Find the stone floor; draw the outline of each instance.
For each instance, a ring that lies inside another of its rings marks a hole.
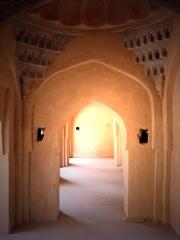
[[[71,159],[71,163],[70,167],[61,169],[61,176],[60,181],[61,185],[60,192],[60,213],[59,220],[54,223],[28,224],[17,230],[12,235],[0,235],[0,240],[71,240],[142,240],[172,240],[179,239],[176,235],[169,230],[157,225],[141,223],[134,223],[126,222],[123,212],[123,194],[122,173],[122,169],[115,167],[112,159]]]

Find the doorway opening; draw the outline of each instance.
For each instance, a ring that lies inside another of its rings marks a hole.
[[[61,167],[60,172],[60,212],[73,216],[78,216],[82,221],[81,217],[85,220],[89,219],[88,214],[93,213],[92,208],[101,210],[109,205],[112,213],[114,208],[120,213],[119,218],[122,219],[124,198],[123,195],[124,176],[123,169],[125,159],[126,145],[126,130],[123,122],[119,115],[102,103],[93,101],[68,119],[65,123],[63,128],[62,135]],[[101,218],[104,215],[99,215],[95,213],[91,217]],[[106,214],[111,214],[103,211]]]
[[[69,158],[113,158],[116,165],[119,166],[123,165],[125,159],[126,149],[126,130],[125,125],[123,121],[118,114],[111,109],[105,105],[97,101],[93,101],[82,109],[74,114],[67,119],[62,130],[61,135],[61,167],[67,167],[69,164]]]

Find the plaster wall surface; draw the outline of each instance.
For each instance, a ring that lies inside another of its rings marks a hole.
[[[148,85],[154,91],[154,86],[152,81],[145,77],[144,72],[144,67],[141,65],[137,65],[134,68],[134,62],[133,53],[125,48],[123,44],[123,39],[122,34],[103,30],[98,31],[97,29],[92,31],[82,31],[79,36],[74,37],[65,47],[65,51],[60,54],[55,55],[53,60],[53,64],[51,68],[47,69],[47,77],[49,77],[61,70],[66,69],[80,63],[86,62],[90,60],[97,60],[104,63],[119,69],[126,73],[127,73],[136,77],[142,82]]]
[[[126,137],[127,139],[126,133],[125,126],[114,117],[113,118],[113,149],[115,164],[118,166],[122,165],[124,160],[125,160],[125,156],[126,148],[125,150],[126,144]]]
[[[9,193],[9,159],[7,155],[5,155],[5,125],[6,125],[5,121],[5,117],[6,97],[6,91],[7,89],[3,86],[0,85],[0,134],[0,233],[8,233],[9,231]]]
[[[6,88],[0,85],[0,155],[3,155],[3,151],[4,151],[3,146],[4,140],[3,142],[4,138],[4,134],[3,131],[4,133],[5,117],[5,106],[6,92]]]
[[[154,182],[155,160],[155,153],[153,150],[149,149],[143,149],[143,145],[142,147],[138,149],[138,151],[129,152],[129,154],[128,159],[129,157],[128,165],[129,166],[125,167],[126,172],[128,168],[128,192],[129,190],[128,198],[128,202],[133,202],[133,205],[129,205],[128,214],[132,220],[135,219],[144,219],[148,221],[152,221],[153,217],[153,208],[154,200],[152,196],[153,196],[154,190]],[[139,217],[138,218],[137,211],[139,215]],[[148,185],[148,189],[147,191],[147,187]]]
[[[163,101],[163,106],[164,110],[163,112],[164,132],[165,140],[164,144],[165,148],[164,161],[164,222],[170,224],[173,229],[180,235],[180,229],[179,212],[180,206],[178,205],[179,199],[180,190],[179,179],[179,174],[177,170],[179,167],[179,155],[180,157],[179,148],[179,100],[179,91],[180,93],[179,84],[179,69],[180,47],[179,41],[180,37],[180,28],[179,30],[180,18],[178,13],[173,20],[173,30],[172,35],[169,46],[169,55],[167,65],[167,76],[165,88],[165,95]]]
[[[16,219],[16,199],[21,204],[21,200],[18,195],[16,191],[21,183],[19,181],[17,187],[16,177],[15,168],[15,159],[19,157],[17,154],[15,157],[15,151],[14,147],[15,141],[14,128],[15,110],[15,106],[19,109],[21,108],[20,97],[19,99],[20,94],[16,78],[15,63],[15,45],[13,37],[13,32],[12,25],[10,24],[1,28],[0,49],[1,54],[0,55],[0,120],[2,123],[2,138],[3,152],[1,156],[1,165],[0,170],[1,180],[2,198],[0,198],[0,208],[4,210],[0,213],[0,231],[6,233],[12,230],[15,225]],[[21,168],[16,171],[21,171]],[[18,121],[18,125],[21,123]]]
[[[180,233],[180,176],[179,172],[180,166],[180,120],[179,122],[180,114],[180,70],[177,76],[176,81],[174,87],[173,108],[173,141],[172,152],[171,173],[171,223],[174,228],[176,232]]]
[[[64,126],[60,134],[61,135],[62,135],[61,141],[60,152],[61,157],[60,160],[60,166],[63,167],[67,167],[69,164],[69,157],[72,157],[72,147],[73,143],[72,136],[73,128],[72,117],[67,120],[66,121]]]
[[[76,157],[113,157],[113,135],[112,122],[112,118],[111,114],[104,110],[100,105],[93,103],[83,109],[74,119],[74,129],[73,127],[74,133],[73,156]],[[75,129],[79,126],[79,130]]]
[[[2,123],[0,120],[0,157],[3,153],[3,149],[2,136]]]
[[[9,169],[8,156],[4,156],[0,155],[0,176],[0,233],[8,233],[9,231],[9,190]]]

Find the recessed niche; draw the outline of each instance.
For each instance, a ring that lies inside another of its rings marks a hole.
[[[45,129],[46,128],[37,128],[36,133],[36,141],[42,141],[44,137]]]
[[[142,144],[147,144],[148,142],[149,134],[148,133],[148,129],[139,129],[138,140],[139,138],[139,143]]]
[[[76,129],[76,131],[80,131],[80,127],[77,126]]]

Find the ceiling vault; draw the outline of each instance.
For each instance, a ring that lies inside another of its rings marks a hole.
[[[15,27],[16,53],[16,62],[17,76],[21,84],[22,90],[22,95],[26,96],[34,82],[40,81],[46,78],[47,69],[52,66],[53,62],[54,54],[58,54],[64,51],[66,44],[75,37],[81,34],[81,30],[100,29],[106,29],[115,32],[120,32],[123,36],[124,46],[129,50],[133,50],[134,60],[134,64],[143,64],[146,76],[153,80],[156,89],[161,97],[163,97],[164,89],[166,62],[168,54],[168,43],[171,33],[171,22],[169,18],[164,18],[166,11],[167,16],[171,16],[172,10],[180,11],[180,5],[179,0],[97,0],[18,0],[2,0],[0,3],[0,26],[4,24],[10,18],[15,17]]]

